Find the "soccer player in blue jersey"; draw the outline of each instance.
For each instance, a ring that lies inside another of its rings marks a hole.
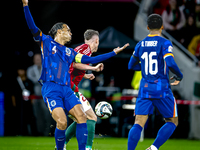
[[[78,142],[79,150],[85,150],[87,139],[87,133],[86,116],[84,112],[80,101],[75,95],[70,86],[70,77],[69,68],[72,62],[78,62],[73,64],[74,67],[81,70],[86,70],[101,71],[103,68],[103,64],[100,64],[95,67],[93,67],[83,64],[93,63],[97,63],[107,59],[115,55],[124,49],[130,44],[127,44],[123,47],[114,49],[112,52],[101,55],[95,57],[91,57],[76,52],[71,48],[66,47],[63,45],[71,40],[72,35],[70,29],[67,24],[61,23],[56,23],[51,29],[48,35],[43,34],[39,28],[35,24],[29,10],[28,4],[28,0],[22,0],[23,6],[24,8],[25,18],[29,28],[34,36],[34,40],[39,43],[41,48],[42,66],[42,71],[40,79],[43,85],[42,88],[42,94],[44,101],[48,108],[53,118],[56,122],[55,136],[56,146],[58,150],[63,150],[64,145],[65,141],[65,131],[67,126],[67,122],[66,113],[70,112],[69,113],[76,118],[77,122],[76,129],[76,135]]]
[[[160,36],[163,29],[163,22],[161,16],[156,14],[153,14],[148,17],[147,24],[147,28],[150,32],[148,36],[137,44],[134,52],[132,56],[129,61],[128,68],[135,70],[135,66],[138,70],[138,64],[141,65],[142,77],[138,97],[136,102],[135,115],[135,123],[129,132],[128,139],[128,150],[135,150],[135,149],[140,138],[141,132],[148,118],[148,115],[152,114],[153,108],[154,106],[164,118],[166,123],[161,127],[154,142],[147,150],[157,150],[167,141],[174,131],[178,125],[178,121],[177,106],[170,87],[169,76],[168,77],[169,70],[176,75],[171,78],[176,80],[170,85],[178,85],[181,80],[182,80],[183,76],[179,69],[174,60],[174,56],[172,52],[173,48],[172,43],[168,40]]]

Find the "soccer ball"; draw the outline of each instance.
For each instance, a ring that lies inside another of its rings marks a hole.
[[[112,108],[112,107],[109,103],[105,101],[102,101],[98,103],[95,108],[95,112],[97,116],[101,119],[105,119],[109,118],[112,114],[113,109]]]

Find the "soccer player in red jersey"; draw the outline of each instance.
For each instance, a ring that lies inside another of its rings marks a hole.
[[[76,52],[74,49],[64,46],[67,42],[71,41],[72,34],[70,29],[68,25],[61,22],[54,25],[49,32],[49,36],[45,34],[36,26],[31,14],[28,5],[28,0],[22,0],[25,18],[28,26],[33,36],[35,41],[40,45],[42,57],[42,71],[41,76],[39,80],[42,85],[42,93],[43,99],[51,114],[52,114],[52,118],[56,121],[55,138],[56,145],[58,150],[63,150],[65,139],[65,131],[67,127],[67,123],[66,114],[70,114],[76,117],[77,121],[77,130],[76,135],[79,147],[79,150],[85,150],[87,139],[87,125],[86,123],[87,119],[80,101],[74,94],[71,88],[70,83],[70,76],[69,69],[72,62],[77,62],[73,63],[73,67],[77,67],[80,69],[87,70],[100,71],[104,68],[102,64],[93,67],[86,65],[80,63],[88,64],[89,63],[97,63],[105,60],[109,58],[114,56],[123,50],[129,45],[128,43],[121,48],[115,48],[112,52],[101,55],[95,57],[91,57]]]
[[[71,83],[71,87],[72,89],[79,98],[80,99],[85,113],[86,113],[87,117],[87,123],[88,135],[86,147],[86,150],[92,150],[92,146],[95,132],[95,127],[97,119],[97,118],[91,106],[86,98],[79,92],[78,85],[82,78],[93,80],[96,77],[92,74],[85,74],[85,71],[76,69],[72,66],[70,67]],[[91,56],[93,52],[96,52],[98,48],[99,42],[99,32],[94,30],[88,29],[84,34],[84,36],[85,44],[83,44],[79,46],[74,49],[77,53],[80,53],[89,56]],[[76,134],[76,121],[74,121],[68,128],[65,133],[66,137],[66,143],[68,143],[71,138]]]

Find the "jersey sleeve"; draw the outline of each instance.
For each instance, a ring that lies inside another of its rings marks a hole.
[[[172,52],[173,52],[173,47],[172,43],[168,40],[164,42],[164,45],[162,49],[163,51],[163,58],[166,59],[166,58],[172,56],[170,57],[174,57],[174,56]]]
[[[93,57],[89,57],[89,56],[78,53],[75,57],[75,62],[79,63],[83,63],[86,64],[91,63],[93,64],[98,63],[102,61],[106,60],[116,55],[117,54],[113,51],[108,53],[107,53]]]
[[[166,64],[172,73],[173,73],[180,79],[178,80],[182,80],[183,76],[183,75],[177,65],[175,61],[174,60],[174,56],[172,52],[173,48],[172,43],[168,40],[164,43],[163,52],[163,57],[166,63]]]
[[[128,64],[128,69],[131,70],[132,69],[133,70],[140,71],[141,69],[141,64],[139,62],[139,49],[141,42],[138,42],[136,46],[135,45],[135,49],[132,56],[131,57]]]
[[[141,42],[138,42],[136,46],[135,45],[135,49],[133,53],[133,57],[139,59],[139,49]]]
[[[139,61],[135,58],[132,56],[129,61],[128,65],[128,69],[131,70],[131,69],[136,71],[140,71],[141,69],[141,63],[139,63]]]
[[[81,44],[83,45],[77,47],[74,49],[75,51],[84,55],[91,56],[92,52],[91,54],[91,50],[89,46],[90,45],[85,44]]]
[[[35,41],[38,42],[40,42],[46,38],[46,35],[42,33],[42,31],[36,26],[31,14],[28,6],[25,6],[24,9],[25,18],[28,26],[33,36]]]
[[[179,81],[181,81],[183,77],[183,75],[180,70],[176,63],[177,62],[175,62],[173,57],[166,57],[165,60],[166,64],[172,73],[173,73],[177,76]]]

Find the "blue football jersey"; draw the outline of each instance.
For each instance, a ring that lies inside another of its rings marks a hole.
[[[58,43],[51,38],[51,36],[43,34],[41,31],[40,34],[37,38],[34,39],[38,42],[40,42],[42,62],[42,71],[41,76],[39,80],[43,82],[52,81],[61,85],[65,85],[70,86],[70,76],[69,69],[71,64],[75,59],[76,54],[77,56],[77,52],[76,52],[71,48],[66,47]]]
[[[133,55],[138,58],[141,63],[142,79],[140,85],[139,93],[138,97],[147,98],[162,98],[164,97],[168,94],[172,94],[169,81],[169,69],[166,64],[165,59],[165,58],[170,56],[174,58],[172,51],[173,47],[171,42],[168,40],[164,38],[157,35],[148,35],[146,38],[139,42],[138,43],[135,48]]]

